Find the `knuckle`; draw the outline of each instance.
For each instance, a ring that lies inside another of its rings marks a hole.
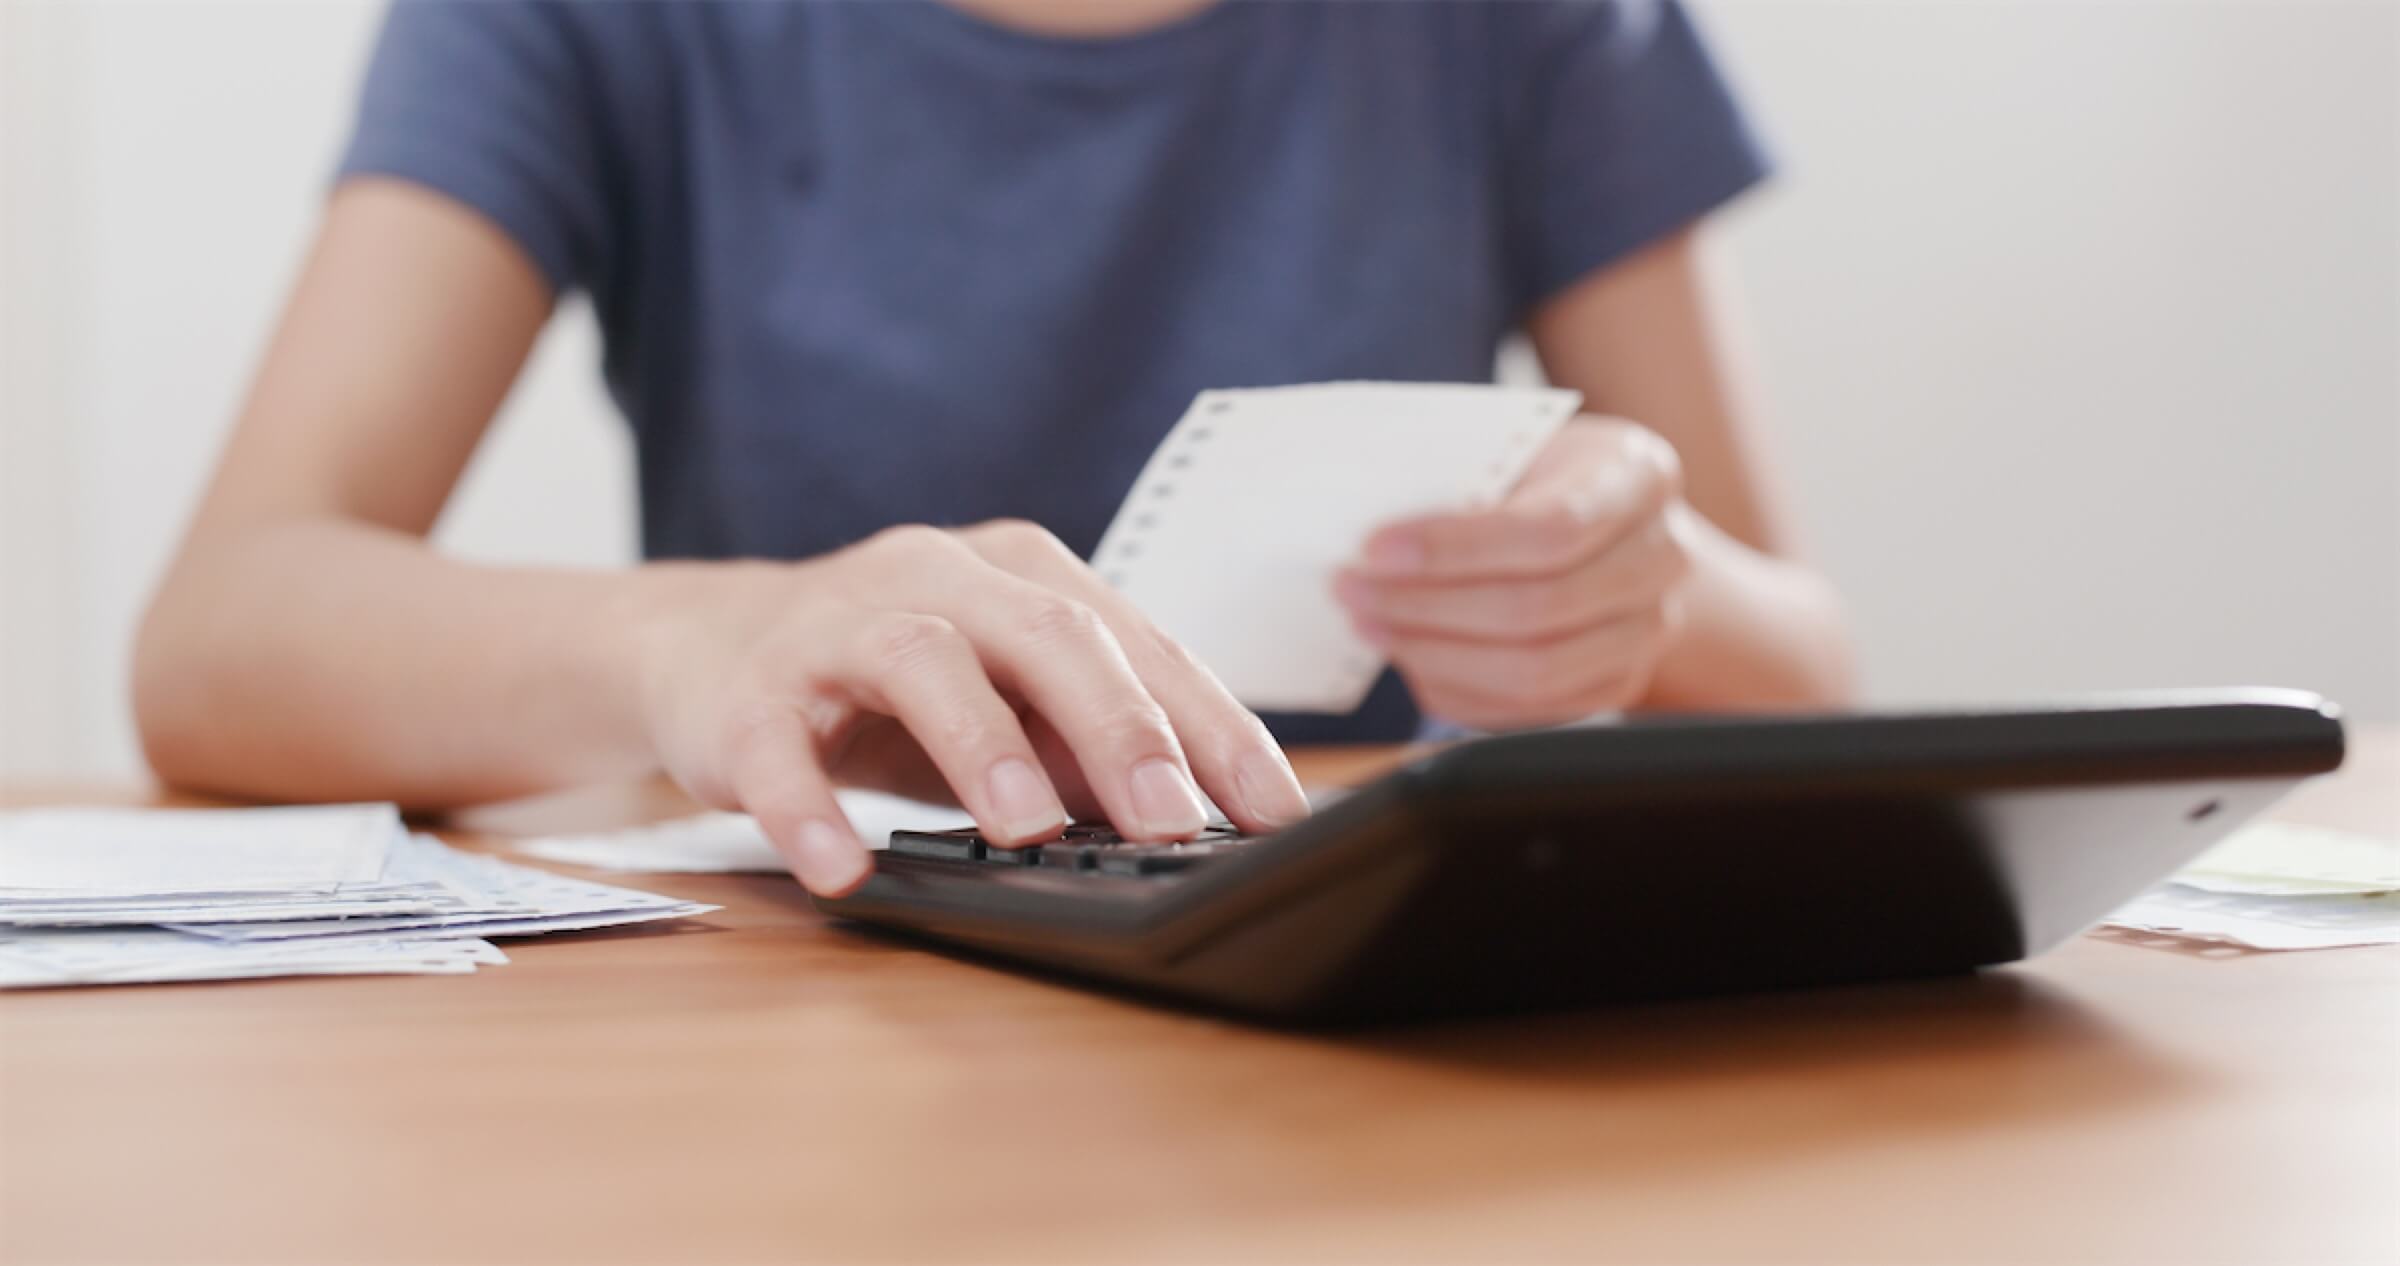
[[[1046,592],[1029,600],[1019,618],[1020,626],[1026,637],[1037,644],[1047,646],[1087,646],[1108,636],[1104,622],[1098,612],[1088,605],[1058,594]]]
[[[1048,528],[1029,520],[1005,518],[988,521],[967,529],[977,546],[997,556],[1016,561],[1029,561],[1071,553]]]
[[[903,672],[921,668],[946,656],[954,649],[961,635],[948,621],[934,615],[912,612],[891,612],[876,617],[867,624],[864,631],[869,663],[886,671]]]
[[[928,564],[958,557],[964,551],[959,542],[947,531],[922,524],[902,524],[882,529],[861,544],[861,548],[905,563]]]
[[[1189,649],[1158,626],[1144,621],[1129,640],[1144,659],[1167,670],[1208,675],[1212,685],[1215,679]]]
[[[913,734],[921,745],[951,752],[983,752],[1000,746],[1001,732],[988,718],[973,710],[965,708],[952,708],[944,711],[926,724],[926,731]]]
[[[1094,731],[1102,742],[1119,751],[1173,750],[1176,746],[1172,726],[1165,712],[1155,701],[1144,697],[1121,701],[1100,711],[1094,721]]]

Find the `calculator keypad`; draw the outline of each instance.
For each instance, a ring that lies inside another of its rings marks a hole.
[[[1011,849],[989,846],[973,827],[933,832],[895,831],[888,850],[892,855],[939,861],[1005,867],[1038,867],[1050,871],[1131,876],[1157,876],[1181,872],[1249,846],[1263,837],[1244,836],[1229,823],[1213,823],[1191,840],[1178,842],[1129,842],[1104,823],[1069,824],[1058,840]]]

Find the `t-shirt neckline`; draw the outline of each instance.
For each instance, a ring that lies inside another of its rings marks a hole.
[[[1251,6],[1243,0],[1215,0],[1202,9],[1155,27],[1120,34],[1088,36],[1045,33],[1004,25],[939,0],[870,0],[860,6],[996,68],[1056,75],[1110,78],[1147,73],[1217,46],[1240,21],[1239,14]]]

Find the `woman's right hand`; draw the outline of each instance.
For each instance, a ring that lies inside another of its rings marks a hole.
[[[1016,846],[1056,837],[1070,816],[1103,815],[1129,839],[1188,839],[1205,825],[1204,791],[1244,830],[1269,831],[1307,815],[1303,791],[1270,733],[1201,664],[1118,595],[1044,528],[1005,520],[957,530],[902,526],[809,562],[707,565],[642,622],[641,678],[645,719],[661,765],[703,804],[752,813],[794,873],[815,893],[838,896],[863,883],[871,862],[833,795],[838,782],[960,802],[990,842]]]

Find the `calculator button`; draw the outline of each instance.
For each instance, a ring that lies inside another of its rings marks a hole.
[[[1172,846],[1125,846],[1101,851],[1095,867],[1102,874],[1137,875],[1155,875],[1183,870],[1203,860],[1203,855],[1189,854]]]
[[[969,830],[933,832],[895,831],[890,838],[889,851],[896,855],[951,861],[978,861],[986,849],[980,838]]]
[[[1097,850],[1095,868],[1102,873],[1117,874],[1151,875],[1176,872],[1247,846],[1251,841],[1235,837],[1176,844],[1125,845]]]
[[[1100,850],[1090,844],[1067,842],[1046,844],[1040,847],[1041,866],[1066,870],[1089,870],[1094,867],[1096,855]]]

